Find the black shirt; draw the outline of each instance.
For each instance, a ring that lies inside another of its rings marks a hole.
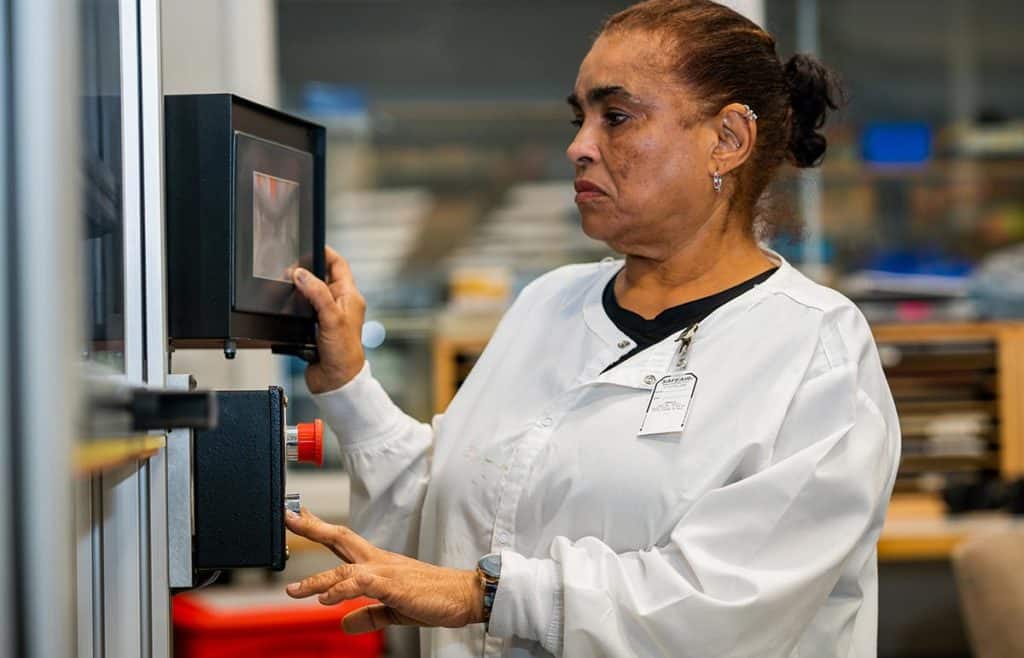
[[[778,270],[776,266],[742,283],[715,294],[666,309],[652,319],[646,319],[638,314],[621,307],[615,297],[614,286],[615,277],[611,278],[603,291],[602,300],[604,310],[616,327],[636,343],[636,347],[605,369],[609,370],[649,347],[662,341],[673,334],[701,321],[718,308],[750,290],[755,286],[765,281]]]

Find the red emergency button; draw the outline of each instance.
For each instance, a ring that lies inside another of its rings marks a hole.
[[[322,420],[316,418],[313,422],[297,424],[297,461],[301,463],[310,463],[322,467],[323,459],[323,425]]]

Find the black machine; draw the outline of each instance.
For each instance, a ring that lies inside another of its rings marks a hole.
[[[325,128],[228,93],[165,96],[166,230],[169,335],[172,347],[223,347],[226,357],[233,358],[238,348],[261,347],[315,361],[315,312],[291,283],[290,272],[297,265],[324,276],[325,208]]]
[[[299,494],[286,492],[286,462],[299,462],[321,465],[323,460],[323,425],[319,420],[290,427],[286,419],[287,399],[280,387],[272,386],[262,390],[220,391],[216,393],[218,425],[193,432],[190,457],[186,449],[182,455],[190,459],[192,507],[182,509],[182,534],[191,534],[191,556],[180,556],[183,566],[181,579],[175,581],[177,561],[172,557],[172,584],[182,589],[194,586],[216,571],[248,567],[258,567],[283,570],[287,557],[283,514],[288,507],[297,512],[301,504]],[[175,510],[173,504],[168,508],[173,522]],[[174,479],[174,463],[172,458],[170,480]]]
[[[171,348],[219,348],[231,359],[239,348],[265,348],[316,360],[316,313],[291,282],[295,266],[324,277],[325,210],[325,128],[230,94],[165,96],[166,244],[168,334]],[[287,555],[284,522],[285,508],[299,509],[299,495],[285,493],[286,461],[322,463],[322,423],[318,421],[288,427],[286,421],[287,400],[280,386],[252,391],[223,391],[197,399],[193,377],[177,374],[167,378],[177,397],[157,400],[138,398],[147,423],[162,422],[165,417],[177,419],[167,441],[169,583],[175,592],[203,585],[221,570],[248,567],[283,569]],[[198,417],[195,399],[205,400],[212,413]]]

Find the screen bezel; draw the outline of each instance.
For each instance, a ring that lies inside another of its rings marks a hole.
[[[314,214],[314,157],[312,153],[273,142],[239,130],[234,130],[233,189],[234,267],[233,306],[235,310],[279,316],[314,318],[314,310],[293,284],[255,276],[253,265],[253,187],[254,171],[299,183],[299,209],[300,266],[314,272],[314,233],[316,224]]]

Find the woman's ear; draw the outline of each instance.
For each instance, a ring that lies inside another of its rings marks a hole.
[[[713,120],[716,129],[717,141],[711,153],[712,166],[723,176],[744,164],[752,154],[757,135],[756,115],[747,106],[737,103],[732,103],[723,108]]]

